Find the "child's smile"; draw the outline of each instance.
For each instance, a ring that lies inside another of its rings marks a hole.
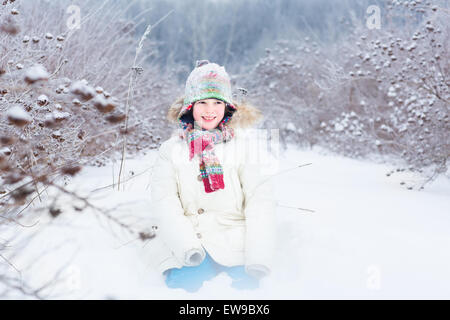
[[[224,116],[225,110],[225,103],[220,100],[212,98],[196,101],[193,107],[193,116],[195,121],[198,122],[201,127],[206,130],[210,130],[216,128]]]

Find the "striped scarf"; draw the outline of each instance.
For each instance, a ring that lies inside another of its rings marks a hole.
[[[182,129],[179,136],[186,141],[189,147],[189,160],[192,160],[195,155],[198,155],[200,164],[200,172],[206,193],[210,193],[225,188],[223,177],[223,169],[218,158],[215,154],[214,147],[216,144],[229,142],[234,136],[234,130],[226,125],[225,123],[221,122],[217,128],[210,130],[205,130],[196,122],[194,122],[194,126],[192,123],[182,124]]]

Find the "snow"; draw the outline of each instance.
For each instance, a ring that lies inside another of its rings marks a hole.
[[[346,299],[450,298],[450,192],[450,180],[448,176],[441,176],[422,191],[407,190],[406,187],[420,180],[419,176],[404,172],[395,172],[388,177],[385,173],[393,171],[393,166],[332,155],[320,149],[299,150],[290,145],[280,158],[280,171],[274,178],[278,202],[277,213],[278,243],[275,269],[270,277],[262,280],[260,289],[252,291],[239,291],[230,287],[231,279],[224,273],[209,281],[196,293],[188,293],[180,289],[167,289],[161,276],[147,267],[148,259],[143,253],[144,243],[134,236],[129,236],[100,215],[75,211],[65,197],[59,198],[57,204],[63,212],[53,220],[47,212],[30,218],[28,225],[38,221],[37,227],[19,229],[25,233],[32,234],[40,229],[35,239],[11,262],[22,271],[23,279],[37,286],[50,280],[54,271],[61,270],[62,281],[56,282],[53,291],[43,291],[59,298],[106,299],[303,299],[331,298]],[[118,191],[110,186],[117,178],[120,162],[103,167],[84,167],[66,186],[84,196],[94,189],[92,203],[103,208],[114,208],[112,215],[139,229],[151,227],[149,178],[156,151],[151,151],[147,155],[125,160],[125,190]],[[305,163],[313,163],[305,167],[289,170]],[[25,269],[33,261],[32,267]]]

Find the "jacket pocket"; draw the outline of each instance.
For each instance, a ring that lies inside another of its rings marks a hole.
[[[244,251],[245,245],[245,225],[242,225],[238,226],[234,226],[227,229],[226,233],[227,239],[228,244],[229,242],[229,249],[233,251]]]
[[[219,224],[223,226],[228,226],[232,227],[234,226],[238,227],[241,226],[245,226],[246,221],[244,215],[240,213],[236,212],[221,212],[216,214],[216,219],[218,223]]]

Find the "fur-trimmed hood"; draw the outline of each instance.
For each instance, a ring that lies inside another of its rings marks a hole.
[[[232,103],[236,108],[236,110],[231,118],[228,123],[228,126],[232,128],[249,128],[253,126],[262,119],[262,112],[254,106],[246,102],[240,104],[233,100]],[[167,115],[167,119],[171,122],[178,123],[178,117],[183,106],[184,97],[179,97],[169,108]]]

